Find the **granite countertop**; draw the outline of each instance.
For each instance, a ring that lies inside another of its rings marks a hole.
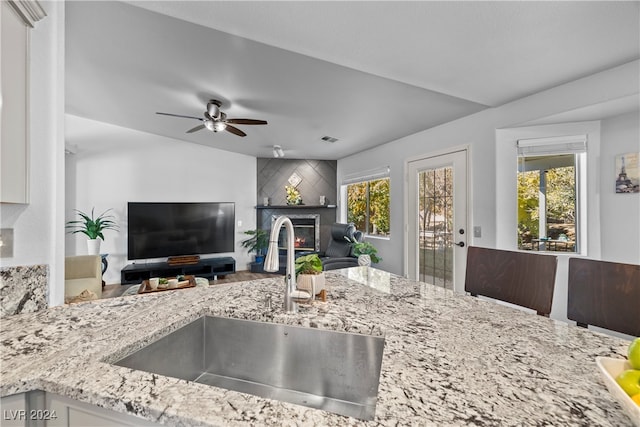
[[[33,390],[42,390],[167,425],[400,425],[584,425],[617,426],[631,425],[631,421],[606,390],[595,363],[596,356],[624,357],[629,342],[500,305],[365,267],[326,272],[329,290],[327,301],[301,307],[298,314],[285,314],[282,309],[284,285],[281,277],[109,299],[52,308],[35,313],[12,316],[1,320],[0,397]],[[206,314],[384,336],[385,342],[375,419],[367,422],[314,409],[112,365],[115,360]],[[269,293],[273,299],[272,309],[267,309],[263,300]]]

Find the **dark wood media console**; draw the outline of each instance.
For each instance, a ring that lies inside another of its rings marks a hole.
[[[235,273],[236,263],[234,258],[230,257],[222,257],[218,258],[208,258],[200,259],[197,263],[181,265],[170,265],[166,262],[148,263],[130,264],[124,267],[121,271],[121,285],[138,284],[152,277],[174,277],[178,275],[191,275],[206,278],[211,280],[219,276]]]

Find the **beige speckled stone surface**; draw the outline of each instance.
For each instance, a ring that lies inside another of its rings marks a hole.
[[[0,317],[8,316],[17,314],[35,312],[47,308],[48,265],[32,265],[30,266],[16,266],[0,268]]]
[[[596,356],[624,357],[628,342],[545,318],[364,267],[327,272],[328,300],[301,307],[296,315],[283,313],[281,306],[284,286],[281,278],[268,279],[88,302],[3,318],[0,332],[1,358],[1,396],[38,389],[168,425],[435,425],[575,425],[624,426],[632,423],[604,387],[595,364]],[[112,365],[109,364],[205,314],[385,336],[385,343],[375,420],[367,422],[313,409]],[[264,295],[272,294],[272,310],[264,308]]]

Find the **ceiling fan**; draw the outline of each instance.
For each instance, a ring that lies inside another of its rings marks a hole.
[[[210,100],[207,104],[206,110],[204,113],[204,118],[160,112],[156,112],[156,114],[177,117],[193,119],[201,121],[201,124],[185,132],[188,133],[193,133],[206,128],[213,132],[220,132],[225,130],[238,136],[245,137],[246,133],[231,124],[240,125],[266,125],[267,121],[261,120],[238,118],[227,119],[227,114],[220,110],[221,102],[217,100]]]

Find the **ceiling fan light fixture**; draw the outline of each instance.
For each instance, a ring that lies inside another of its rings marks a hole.
[[[211,120],[204,120],[203,123],[206,128],[207,129],[211,131],[215,132],[214,122]]]
[[[215,119],[218,119],[220,115],[220,105],[217,101],[213,100],[207,104],[207,112],[209,116]]]
[[[187,135],[201,130],[206,129],[212,132],[221,132],[226,131],[240,137],[244,137],[248,135],[243,131],[233,125],[266,125],[268,121],[252,119],[244,118],[239,118],[227,119],[227,114],[220,110],[221,105],[220,101],[212,100],[207,103],[203,118],[187,115],[159,112],[155,114],[176,117],[199,120],[201,124],[193,128],[186,131]],[[280,150],[281,155],[284,156],[284,152]]]
[[[227,126],[226,123],[217,121],[218,122],[215,122],[213,126],[214,128],[214,132],[220,132],[225,130]]]
[[[273,148],[273,154],[274,158],[279,158],[284,157],[284,152],[281,147],[280,145],[274,145]]]

